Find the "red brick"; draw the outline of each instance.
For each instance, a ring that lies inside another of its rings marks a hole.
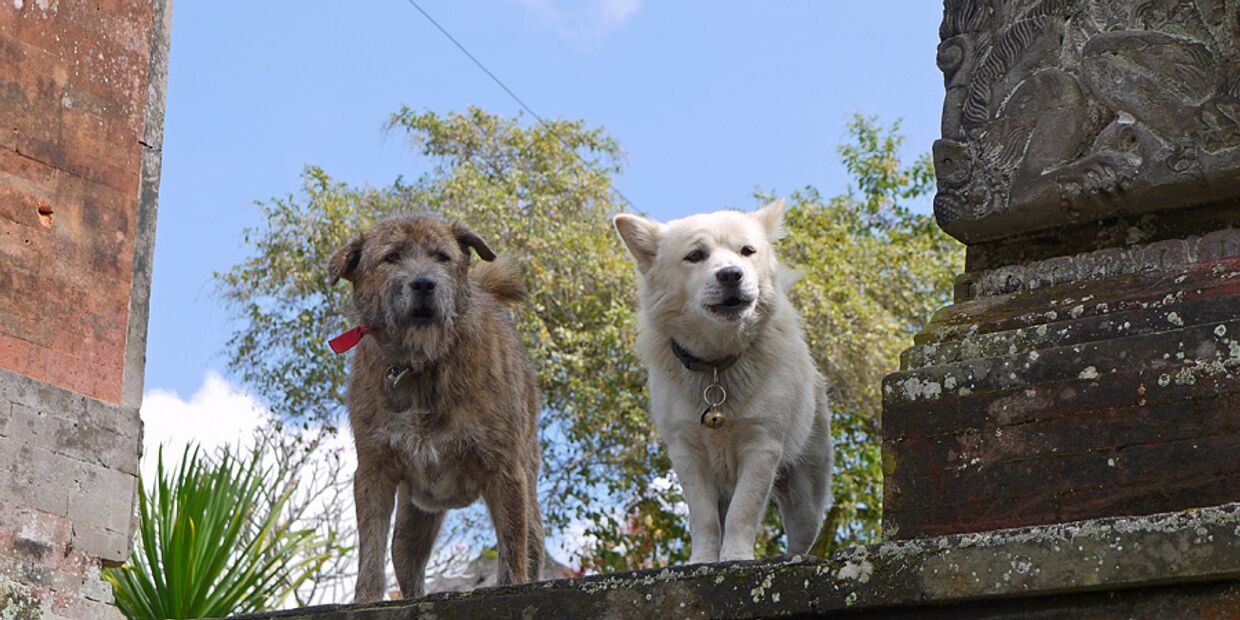
[[[0,365],[15,371],[24,373],[29,364],[31,352],[31,346],[29,342],[5,335],[0,335]]]

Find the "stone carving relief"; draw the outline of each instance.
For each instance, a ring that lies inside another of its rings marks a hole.
[[[969,244],[1113,216],[1179,208],[1240,196],[1240,0],[946,0],[937,61],[945,76],[946,91],[941,138],[933,147],[939,188],[934,210],[943,229]]]

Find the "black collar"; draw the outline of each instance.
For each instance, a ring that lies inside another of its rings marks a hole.
[[[716,370],[722,371],[727,369],[737,361],[738,356],[734,355],[714,360],[704,360],[694,355],[688,351],[673,339],[669,339],[671,349],[673,353],[684,366],[687,370],[700,372]]]

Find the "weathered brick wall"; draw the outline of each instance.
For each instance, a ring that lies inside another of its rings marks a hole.
[[[96,2],[41,0],[7,0],[0,4],[0,265],[0,366],[104,401],[121,403],[135,256],[140,244],[139,202],[145,134],[147,129],[153,27],[157,4],[151,0],[115,0]]]
[[[167,0],[109,0],[82,3],[63,0],[5,0],[0,3],[0,618],[118,618],[108,585],[99,578],[103,566],[122,562],[129,555],[141,433],[138,411],[142,394],[148,300],[162,138],[164,84],[171,10]]]

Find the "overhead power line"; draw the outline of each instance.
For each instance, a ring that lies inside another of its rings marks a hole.
[[[406,0],[476,66],[498,86],[525,111],[535,118],[538,122],[542,126],[554,136],[561,145],[584,165],[589,165],[574,148],[540,115],[534,110],[473,54],[455,37],[448,31],[414,0]],[[610,188],[618,196],[632,209],[636,210],[635,205],[621,192],[614,185]]]

